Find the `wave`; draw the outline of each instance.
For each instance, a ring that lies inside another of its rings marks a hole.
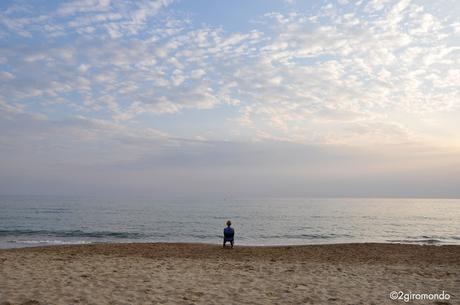
[[[72,209],[68,208],[36,208],[31,210],[38,214],[46,213],[59,214],[64,213],[68,213],[72,212]]]
[[[82,240],[74,240],[70,241],[56,240],[9,240],[6,242],[10,243],[21,244],[35,244],[39,245],[41,244],[54,245],[58,245],[77,244],[90,244],[93,242]]]
[[[434,244],[443,243],[443,241],[436,239],[420,239],[416,240],[408,239],[398,239],[396,240],[387,240],[388,242],[393,243],[408,243],[427,244]]]
[[[414,236],[416,237],[408,236],[403,239],[397,239],[387,240],[388,242],[397,243],[408,243],[429,244],[437,244],[445,242],[444,238],[436,236],[426,236],[422,235],[424,236]]]
[[[105,231],[95,231],[87,232],[80,230],[35,230],[16,229],[12,230],[0,230],[0,237],[7,236],[42,236],[65,237],[76,237],[99,238],[113,238],[136,239],[145,237],[145,234],[137,232],[127,232]]]
[[[352,237],[351,235],[347,234],[338,234],[330,233],[328,234],[290,234],[276,235],[266,236],[268,235],[263,236],[259,236],[258,238],[265,239],[307,239],[311,240],[320,239],[328,239],[343,238],[347,238]]]

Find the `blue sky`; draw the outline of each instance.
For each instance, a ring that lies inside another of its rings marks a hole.
[[[361,1],[187,1],[161,0],[143,1],[74,0],[70,1],[1,1],[0,6],[0,178],[2,193],[126,193],[167,196],[177,194],[185,196],[459,196],[460,161],[458,157],[460,142],[460,6],[458,1],[381,0]]]

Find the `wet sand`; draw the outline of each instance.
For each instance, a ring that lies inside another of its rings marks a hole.
[[[460,304],[460,246],[432,246],[385,244],[355,244],[261,247],[236,247],[231,250],[214,245],[196,244],[94,244],[0,250],[0,304],[60,304],[64,305],[75,304]],[[414,301],[390,300],[390,291],[402,291],[406,293],[449,293],[450,300]]]

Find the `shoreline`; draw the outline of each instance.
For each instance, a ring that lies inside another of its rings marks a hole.
[[[133,241],[123,242],[102,241],[100,242],[76,243],[48,244],[42,245],[7,248],[0,248],[0,252],[4,251],[26,249],[69,247],[116,246],[130,246],[134,247],[151,246],[194,246],[217,247],[222,248],[222,243],[200,242],[167,242],[163,241],[153,242],[131,242]],[[235,244],[235,248],[297,248],[320,247],[349,246],[361,246],[365,245],[386,246],[393,246],[438,247],[460,247],[460,244],[440,243],[421,243],[411,242],[407,243],[403,242],[374,242],[365,241],[361,242],[348,242],[326,243],[292,244]]]
[[[440,293],[444,291],[450,295],[451,301],[442,303],[427,302],[422,304],[458,304],[460,300],[460,245],[414,245],[386,243],[361,243],[278,246],[237,246],[233,249],[222,249],[222,245],[194,243],[102,243],[98,244],[44,246],[0,250],[0,278],[4,279],[0,286],[0,305],[33,304],[216,304],[395,304],[403,301],[392,301],[388,296],[391,291],[401,291],[419,293]]]
[[[202,242],[170,241],[172,242],[164,241],[128,241],[124,242],[120,241],[87,241],[83,242],[68,242],[50,243],[40,242],[23,244],[19,242],[9,242],[19,246],[5,247],[0,246],[0,251],[17,249],[38,248],[58,247],[67,246],[81,246],[104,245],[182,245],[180,244],[189,245],[194,245],[217,246],[222,244],[220,243]],[[460,243],[438,242],[430,242],[416,241],[412,242],[396,241],[370,241],[356,242],[352,242],[312,243],[300,244],[296,243],[292,244],[235,244],[235,247],[244,248],[252,247],[257,248],[270,248],[297,247],[320,246],[349,245],[397,245],[438,247],[447,246],[456,246],[460,247]],[[6,245],[7,243],[2,244]]]

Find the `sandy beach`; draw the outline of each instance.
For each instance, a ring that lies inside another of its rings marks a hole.
[[[95,244],[0,250],[0,304],[167,304],[460,304],[460,246],[430,246],[387,244],[357,244],[263,247],[236,247],[232,250],[222,248],[216,245],[194,244]],[[416,301],[390,300],[390,291],[402,291],[406,293],[449,293],[450,300]]]

